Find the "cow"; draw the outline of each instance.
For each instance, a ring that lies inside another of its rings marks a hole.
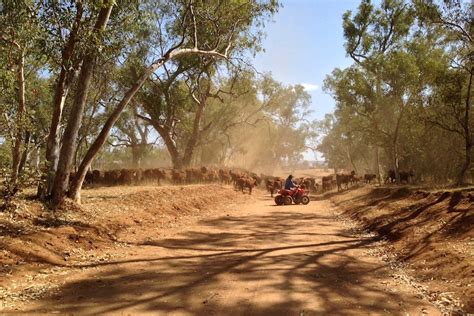
[[[142,179],[147,182],[151,182],[155,180],[153,174],[153,170],[151,169],[145,169],[143,172]]]
[[[265,184],[268,191],[270,192],[272,198],[274,193],[278,192],[278,190],[282,188],[284,180],[280,178],[274,178],[270,177],[266,180]]]
[[[185,168],[186,179],[186,183],[190,184],[193,183],[197,182],[197,174],[198,170],[194,168],[187,168],[186,170]]]
[[[251,173],[250,176],[251,177],[254,179],[255,179],[256,182],[256,186],[259,186],[261,184],[262,180],[262,178],[255,173]]]
[[[300,181],[300,185],[301,185],[303,189],[307,190],[308,192],[312,192],[316,191],[316,181],[314,178],[306,177]]]
[[[357,184],[362,181],[362,177],[360,176],[353,176],[351,180],[351,184]]]
[[[232,180],[231,176],[228,170],[220,169],[218,171],[219,179],[222,184],[229,184],[233,181]]]
[[[411,183],[410,182],[412,181],[410,181],[414,175],[415,174],[411,171],[405,172],[407,171],[401,171],[400,174],[400,178],[401,182]]]
[[[122,184],[124,184],[131,185],[133,181],[134,175],[134,171],[130,169],[121,169],[120,172],[119,182]]]
[[[161,180],[163,180],[166,178],[166,174],[165,170],[157,168],[153,168],[155,169],[146,169],[143,171],[142,178],[144,181],[151,182],[155,182],[159,185],[161,184]]]
[[[99,170],[93,170],[92,173],[92,183],[95,184],[101,184],[104,180],[104,173]]]
[[[244,193],[244,189],[247,188],[249,189],[249,195],[251,195],[253,187],[257,184],[255,179],[251,177],[243,176],[237,179],[237,185],[240,190]]]
[[[349,176],[349,181],[351,185],[352,185],[358,182],[358,177],[356,176],[356,172],[353,170],[352,170]]]
[[[333,187],[333,175],[328,175],[330,176],[323,176],[322,179],[322,190],[323,192],[331,190]]]
[[[231,178],[235,188],[238,189],[238,179],[239,179],[244,176],[244,174],[237,170],[231,170],[230,173]]]
[[[84,184],[88,185],[92,184],[93,180],[93,176],[92,171],[88,170],[86,173],[85,177],[84,178]]]
[[[400,181],[402,183],[410,183],[410,179],[414,176],[414,173],[411,171],[408,172],[404,171],[399,171]],[[388,175],[385,181],[387,183],[392,183],[396,182],[396,175],[395,171],[391,169],[390,171],[389,169]]]
[[[372,181],[376,179],[377,178],[376,174],[366,174],[365,173],[364,178],[366,184],[370,184],[371,182]]]
[[[351,174],[336,174],[336,180],[337,188],[338,192],[341,192],[343,189],[343,185],[345,185],[345,188],[348,189],[348,186],[351,181],[351,180],[353,177],[353,175]]]
[[[207,182],[214,182],[218,179],[218,175],[216,171],[214,170],[208,170],[207,174],[205,176],[205,180],[207,180]]]
[[[184,171],[177,169],[172,169],[171,172],[171,178],[174,184],[183,184],[186,178],[186,174]]]
[[[114,170],[108,170],[104,172],[104,180],[105,184],[110,185],[116,185],[119,183],[121,174],[120,171],[121,170],[112,169]]]

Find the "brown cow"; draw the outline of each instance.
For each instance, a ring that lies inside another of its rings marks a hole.
[[[95,184],[102,184],[104,180],[104,173],[99,170],[93,170],[92,173],[92,183]]]
[[[120,175],[119,182],[122,184],[130,185],[133,182],[134,174],[133,170],[129,169],[121,169],[120,171]]]
[[[322,190],[323,192],[331,190],[333,187],[333,175],[328,175],[330,176],[323,176],[322,179]]]
[[[238,189],[239,188],[238,183],[238,179],[239,179],[244,176],[240,171],[232,170],[231,169],[230,174],[231,178],[234,186],[234,188]]]
[[[142,175],[143,180],[147,182],[151,182],[155,180],[153,174],[153,170],[151,169],[145,169],[143,172],[143,177]]]
[[[174,184],[183,184],[185,180],[186,176],[185,172],[181,170],[176,169],[172,169],[171,172],[171,177]]]
[[[166,178],[166,174],[165,170],[157,168],[153,168],[155,169],[145,169],[143,172],[142,177],[143,181],[150,182],[155,182],[159,185],[161,184],[161,180],[163,180]]]
[[[155,168],[157,169],[153,169],[153,172],[158,183],[160,185],[162,180],[167,180],[167,175],[166,170],[159,168]],[[169,178],[168,179],[169,181]]]
[[[255,173],[251,173],[250,176],[251,177],[256,180],[256,186],[259,186],[261,184],[262,180],[262,178]]]
[[[194,168],[187,168],[186,170],[185,168],[186,179],[186,183],[191,184],[191,183],[195,183],[197,182],[196,171],[198,171]]]
[[[84,184],[88,185],[92,184],[93,180],[93,176],[92,171],[88,170],[86,173],[84,180]]]
[[[218,179],[218,175],[216,171],[214,170],[208,170],[208,172],[207,172],[205,180],[207,180],[207,182],[214,182]]]
[[[249,189],[249,195],[251,195],[253,187],[256,186],[256,181],[254,178],[245,176],[240,177],[242,178],[237,179],[237,185],[242,192],[243,193],[244,193],[244,189],[247,188]]]
[[[315,179],[310,178],[306,177],[300,181],[300,183],[301,187],[309,192],[310,192],[314,191],[314,187]]]
[[[276,193],[282,188],[284,181],[283,179],[275,177],[276,178],[270,177],[266,179],[266,187],[269,192],[270,192],[272,198],[273,196],[273,194]]]
[[[121,174],[120,170],[112,169],[114,170],[109,170],[104,172],[104,180],[105,184],[110,185],[116,185],[119,183]]]
[[[222,184],[230,184],[232,182],[232,178],[229,171],[227,170],[221,169],[220,168],[218,172],[219,176],[219,179]]]

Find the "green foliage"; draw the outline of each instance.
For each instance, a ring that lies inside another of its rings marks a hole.
[[[466,57],[466,42],[473,40],[465,31],[473,29],[467,27],[468,3],[464,7],[460,1],[439,2],[415,0],[411,6],[404,1],[382,1],[377,8],[368,0],[363,0],[355,15],[348,11],[343,18],[346,52],[354,59],[355,64],[345,69],[336,69],[325,80],[324,89],[336,99],[336,112],[319,123],[321,133],[325,135],[318,148],[332,167],[364,170],[373,174],[380,168],[382,172],[392,169],[396,163],[402,170],[413,170],[418,178],[437,182],[454,181],[463,165],[463,156],[467,155],[464,149],[472,136],[466,134],[467,129],[472,131],[472,122],[465,114],[473,111],[469,100],[469,75],[472,79],[472,61]]]

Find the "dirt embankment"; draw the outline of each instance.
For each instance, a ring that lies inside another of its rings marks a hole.
[[[474,191],[437,192],[415,191],[404,188],[363,188],[330,197],[334,204],[341,208],[343,214],[358,222],[364,229],[374,232],[387,241],[397,256],[397,260],[407,265],[407,271],[419,282],[440,293],[452,293],[460,299],[463,304],[463,310],[474,313]]]
[[[83,192],[83,204],[79,206],[71,203],[64,210],[54,215],[38,202],[26,199],[14,212],[0,213],[0,272],[3,276],[0,280],[0,289],[13,281],[16,276],[20,276],[27,272],[32,273],[51,267],[75,267],[99,261],[107,261],[112,251],[126,244],[145,244],[147,239],[162,236],[175,227],[184,225],[194,218],[208,215],[214,212],[222,211],[221,207],[237,202],[244,202],[245,196],[238,192],[223,188],[218,185],[193,185],[180,187],[171,186],[167,187],[115,187],[90,189]]]

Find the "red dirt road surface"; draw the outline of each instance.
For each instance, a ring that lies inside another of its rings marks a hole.
[[[379,246],[372,236],[357,234],[335,216],[333,208],[328,200],[312,201],[308,206],[274,206],[274,202],[262,192],[258,192],[248,200],[224,207],[209,215],[187,222],[186,226],[171,230],[165,235],[150,235],[145,241],[133,243],[114,251],[121,255],[108,261],[86,265],[57,278],[58,288],[40,299],[19,304],[15,309],[4,309],[3,312],[23,313],[128,314],[183,315],[341,315],[381,314],[410,315],[440,315],[440,311],[423,297],[413,286],[396,277],[388,264],[372,253]]]

